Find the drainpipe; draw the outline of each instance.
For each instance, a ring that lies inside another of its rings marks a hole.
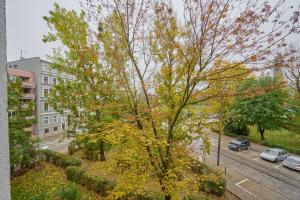
[[[7,102],[7,74],[6,70],[7,70],[6,39],[6,19],[5,4],[5,0],[0,0],[0,181],[0,200],[10,200],[10,172],[9,153],[8,130],[8,123]]]

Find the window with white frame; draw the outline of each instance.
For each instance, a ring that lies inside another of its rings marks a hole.
[[[48,97],[49,93],[49,89],[44,89],[43,94],[44,92],[44,97]]]
[[[56,132],[58,129],[58,127],[56,126],[53,127],[54,132]]]
[[[49,133],[49,128],[46,128],[44,131],[45,134]]]
[[[49,71],[49,67],[48,64],[43,64],[42,69],[44,71],[48,72]]]
[[[49,118],[48,117],[44,117],[44,123],[45,125],[49,124]]]
[[[57,116],[55,116],[57,115],[53,116],[53,122],[56,123],[57,123]]]
[[[49,84],[49,80],[48,76],[43,76],[43,83],[45,84]]]
[[[46,101],[44,104],[44,111],[49,111],[49,105]]]

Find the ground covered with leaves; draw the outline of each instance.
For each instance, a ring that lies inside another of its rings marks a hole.
[[[30,171],[22,176],[17,177],[12,180],[11,188],[12,186],[12,200],[26,200],[41,199],[43,195],[43,198],[49,200],[58,200],[58,192],[60,188],[64,186],[64,187],[69,186],[73,184],[72,182],[67,180],[65,174],[64,169],[56,166],[50,163],[43,163],[44,168],[40,170],[36,170],[34,169]],[[81,198],[79,199],[86,200],[93,200],[102,199],[95,193],[87,190],[83,187],[79,187],[81,192]]]
[[[128,177],[128,173],[122,174],[122,172],[114,169],[111,162],[114,162],[110,158],[114,156],[115,151],[112,148],[107,154],[107,159],[105,162],[97,161],[91,161],[84,159],[84,155],[83,151],[77,151],[74,156],[78,158],[82,159],[82,166],[81,166],[88,175],[94,177],[98,176],[117,183],[114,189],[108,197],[109,198],[114,198],[118,196],[123,196],[124,193],[131,194],[129,193],[136,194],[148,197],[152,199],[163,199],[163,196],[160,190],[158,180],[154,178],[156,176],[148,176],[146,177],[142,174],[130,174],[130,177]],[[199,180],[201,177],[191,171],[184,173],[188,178],[189,182],[181,182],[182,188],[171,196],[175,199],[179,198],[182,199],[186,198],[199,199],[207,199],[211,200],[226,199],[237,199],[236,197],[228,192],[222,197],[219,197],[215,195],[209,194],[205,192],[199,192]],[[211,174],[210,178],[211,177],[216,177]]]

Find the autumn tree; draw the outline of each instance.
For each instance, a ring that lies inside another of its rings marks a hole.
[[[125,108],[121,118],[108,127],[104,133],[109,141],[123,147],[122,152],[127,152],[118,156],[117,168],[127,174],[126,181],[131,183],[129,187],[118,188],[129,192],[140,186],[141,181],[154,176],[166,200],[171,199],[183,186],[193,186],[190,181],[191,177],[184,176],[191,164],[187,147],[193,138],[190,134],[202,135],[201,129],[195,128],[193,133],[186,131],[186,127],[197,125],[197,123],[189,123],[184,114],[195,104],[205,101],[215,95],[206,92],[209,87],[208,83],[212,74],[214,62],[218,59],[230,60],[234,59],[234,64],[221,66],[217,73],[221,75],[228,70],[236,68],[242,64],[247,64],[257,71],[261,67],[268,68],[273,66],[272,56],[287,44],[283,41],[288,35],[299,31],[299,11],[292,7],[284,7],[284,0],[279,0],[271,4],[267,1],[262,2],[252,1],[227,0],[197,1],[189,0],[181,2],[184,12],[179,20],[172,4],[168,1],[159,2],[147,0],[119,1],[89,0],[84,6],[90,25],[91,32],[80,32],[72,31],[66,36],[59,34],[54,37],[63,41],[70,40],[70,46],[77,43],[78,37],[89,33],[93,42],[97,41],[98,47],[97,52],[103,52],[104,62],[118,72],[112,76],[116,79],[118,90],[125,95]],[[79,25],[68,18],[61,18],[61,24],[53,27],[54,31]],[[292,17],[283,20],[284,15],[292,10]],[[141,176],[138,183],[132,172],[136,172]],[[74,53],[74,59],[81,58],[79,53]],[[86,66],[82,65],[79,69],[86,71]],[[266,25],[273,28],[266,30]],[[84,59],[90,59],[88,55]]]
[[[137,88],[139,93],[143,95],[141,101],[141,106],[134,116],[139,128],[144,131],[140,134],[152,135],[153,141],[151,146],[145,145],[149,159],[156,173],[166,199],[171,199],[171,191],[169,185],[176,180],[170,180],[170,175],[176,161],[181,159],[173,155],[179,143],[184,142],[188,134],[181,129],[184,123],[181,116],[189,106],[195,103],[206,100],[211,95],[204,95],[207,87],[201,87],[209,78],[213,63],[218,58],[230,59],[234,56],[237,64],[231,66],[232,69],[240,64],[253,64],[253,70],[257,69],[257,64],[266,63],[265,67],[271,67],[267,65],[272,57],[268,56],[287,44],[282,41],[288,35],[299,30],[298,18],[299,12],[295,12],[289,20],[282,21],[282,15],[293,8],[287,8],[282,13],[277,11],[285,4],[282,0],[271,5],[267,2],[260,3],[249,1],[241,3],[240,1],[186,1],[182,4],[185,9],[182,23],[178,23],[175,11],[169,3],[154,3],[145,0],[127,1],[112,1],[90,0],[86,6],[90,18],[95,24],[104,23],[114,39],[123,47],[129,60],[124,67],[124,71],[133,71],[131,77],[135,81],[125,81],[127,88],[134,88],[133,83],[138,84]],[[104,12],[114,16],[114,23],[110,22]],[[268,23],[275,27],[267,31],[262,28]],[[219,70],[220,75],[228,69],[228,65]],[[157,101],[152,101],[153,90]],[[154,68],[158,72],[151,76]],[[132,94],[128,93],[129,99],[133,99]],[[161,123],[167,125],[162,128]],[[174,177],[179,177],[177,173]],[[111,48],[116,49],[117,46]]]
[[[237,87],[240,82],[247,77],[249,73],[249,69],[247,69],[244,65],[240,65],[232,68],[231,66],[236,65],[235,63],[231,63],[222,59],[218,59],[214,64],[209,76],[209,80],[208,82],[210,87],[206,92],[210,94],[212,98],[208,101],[209,103],[206,109],[210,112],[215,115],[218,121],[218,145],[217,162],[217,166],[219,166],[220,158],[220,152],[221,136],[224,132],[225,123],[229,120],[229,111],[230,107],[233,102]],[[226,65],[228,69],[224,68]],[[221,69],[222,73],[219,72]]]
[[[296,45],[291,45],[288,49],[286,53],[288,54],[287,63],[285,64],[286,66],[284,73],[286,80],[287,78],[287,83],[291,89],[292,88],[296,93],[296,96],[300,97],[300,51],[299,47],[295,46]]]
[[[78,123],[84,124],[88,127],[92,143],[97,143],[99,146],[101,162],[105,160],[105,152],[104,150],[105,142],[101,134],[104,128],[102,124],[108,120],[113,113],[112,109],[115,109],[114,102],[116,102],[116,97],[114,90],[113,72],[100,60],[99,45],[94,42],[89,34],[88,24],[84,19],[86,15],[82,11],[79,16],[75,11],[68,11],[57,4],[54,4],[54,10],[50,11],[50,15],[43,17],[52,31],[43,37],[43,42],[53,42],[60,40],[64,46],[65,50],[63,51],[59,48],[54,50],[51,60],[53,63],[51,66],[58,71],[61,76],[58,80],[58,84],[54,86],[50,95],[49,100],[50,104],[57,110],[63,112],[64,108],[70,110],[72,117],[76,119],[82,118]]]
[[[23,101],[24,92],[23,94],[22,83],[18,78],[15,82],[11,81],[8,84],[8,100],[9,122],[9,136],[10,154],[10,158],[11,168],[20,166],[23,167],[28,165],[34,162],[33,149],[33,144],[34,140],[32,139],[31,126],[35,123],[34,110],[34,101],[27,102],[26,105]]]

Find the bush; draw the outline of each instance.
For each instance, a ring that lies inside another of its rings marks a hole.
[[[198,161],[194,161],[194,163],[192,167],[192,170],[196,173],[200,175],[202,174],[206,174],[212,172],[213,170],[207,166],[207,165],[203,163]]]
[[[48,150],[43,150],[42,153],[47,161],[52,163],[58,166],[65,168],[68,166],[79,166],[81,165],[81,161],[73,157],[59,153]]]
[[[123,200],[164,200],[164,196],[162,194],[150,192],[146,191],[148,192],[145,192],[141,194],[137,194],[133,193],[127,194],[127,195],[120,198],[118,199]]]
[[[208,174],[201,177],[200,184],[200,190],[205,192],[220,196],[224,195],[226,191],[226,181],[221,175],[214,173],[210,173],[212,174]]]
[[[237,135],[248,136],[250,132],[250,130],[247,126],[246,124],[238,122],[232,121],[234,120],[229,119],[225,124],[224,131],[225,135],[234,136],[232,135]]]
[[[66,187],[62,186],[59,189],[57,193],[57,196],[60,198],[58,199],[65,200],[77,200],[81,199],[81,193],[80,189],[77,185],[73,184],[71,185]]]
[[[199,189],[202,191],[216,195],[221,196],[226,192],[226,181],[224,177],[217,171],[214,170],[210,168],[205,164],[198,161],[199,160],[194,160],[193,167],[192,165],[192,170],[196,173],[201,177]]]
[[[85,174],[83,170],[81,168],[73,166],[70,166],[66,168],[66,170],[67,178],[72,181],[86,187],[88,189],[100,194],[105,195],[107,191],[113,188],[113,183],[109,182],[109,181],[99,177],[91,177]]]
[[[76,150],[76,142],[77,141],[73,140],[69,143],[68,148],[68,153],[69,155],[73,155]]]
[[[46,200],[46,193],[44,192],[41,193],[36,195],[34,195],[30,197],[29,196],[29,200]]]

